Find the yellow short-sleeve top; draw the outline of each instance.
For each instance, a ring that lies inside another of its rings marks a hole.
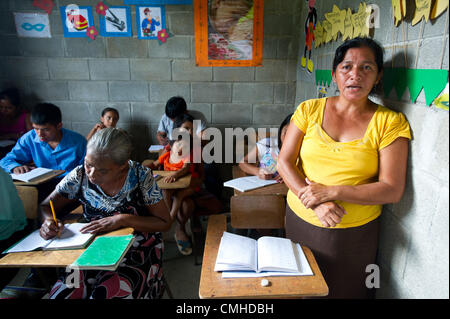
[[[379,151],[389,145],[399,137],[411,138],[409,125],[403,114],[388,109],[379,105],[370,122],[363,138],[347,142],[335,142],[322,128],[322,120],[326,102],[326,98],[305,101],[299,105],[291,120],[305,134],[299,154],[300,159],[299,164],[309,180],[326,185],[359,185],[377,181],[379,169]],[[335,201],[345,209],[347,213],[335,228],[346,228],[364,225],[378,217],[381,213],[381,205],[362,205],[339,201]],[[303,220],[319,227],[324,227],[312,209],[306,209],[294,192],[289,191],[287,195],[287,201],[291,209]]]

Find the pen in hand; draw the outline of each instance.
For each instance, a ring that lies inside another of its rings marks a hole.
[[[52,202],[50,199],[50,205],[53,217],[53,219],[55,223],[55,224],[58,228],[58,223],[56,217],[54,207]],[[60,231],[58,229],[58,233],[57,236],[59,239],[60,235]]]

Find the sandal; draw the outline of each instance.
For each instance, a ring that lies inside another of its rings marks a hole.
[[[188,240],[189,241],[178,240],[175,232],[174,236],[177,247],[180,253],[184,255],[190,255],[192,252],[192,246],[190,241]]]

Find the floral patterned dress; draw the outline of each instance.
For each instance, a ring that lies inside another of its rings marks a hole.
[[[53,299],[65,298],[70,299],[110,299],[114,298],[129,299],[153,299],[162,297],[163,287],[162,256],[164,248],[161,232],[151,233],[139,232],[135,231],[135,241],[116,271],[85,270],[79,271],[79,285],[75,286],[68,278],[69,272],[57,281],[51,290],[49,297]],[[99,219],[117,214],[131,214],[141,216],[150,216],[144,206],[152,205],[162,200],[162,194],[156,183],[150,170],[133,161],[129,161],[129,172],[123,187],[116,196],[108,196],[98,187],[90,182],[85,173],[83,165],[77,167],[62,180],[55,189],[58,193],[70,199],[77,199],[82,203],[84,210],[84,218],[88,221]]]

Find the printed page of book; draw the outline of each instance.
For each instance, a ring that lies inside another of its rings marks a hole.
[[[258,271],[275,271],[298,272],[300,271],[294,251],[293,244],[290,239],[269,236],[265,236],[258,239]]]
[[[224,232],[220,244],[214,271],[243,270],[251,270],[256,271],[257,254],[256,249],[257,244],[255,240],[247,237],[234,234],[228,232]]]
[[[49,173],[53,171],[54,170],[46,168],[38,167],[40,168],[36,168],[26,173],[20,174],[10,174],[11,176],[14,180],[18,180],[26,182],[28,182],[36,178]]]

